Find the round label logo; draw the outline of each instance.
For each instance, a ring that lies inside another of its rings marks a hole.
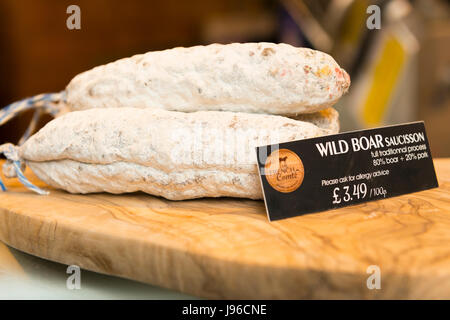
[[[269,184],[276,190],[283,193],[289,193],[294,191],[299,188],[303,181],[304,177],[304,169],[303,164],[299,156],[295,153],[287,149],[279,149],[272,152],[266,160],[265,167],[265,176]]]

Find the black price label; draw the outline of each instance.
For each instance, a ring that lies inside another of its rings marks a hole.
[[[412,123],[351,132],[266,146],[257,147],[257,157],[266,208],[269,220],[277,220],[369,201],[387,198],[437,187],[438,184],[423,121]]]

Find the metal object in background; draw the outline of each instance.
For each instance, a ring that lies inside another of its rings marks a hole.
[[[432,22],[449,20],[449,1],[431,0],[389,0],[370,1],[366,0],[282,0],[283,6],[297,26],[300,41],[292,40],[295,45],[306,45],[331,54],[343,68],[348,71],[352,79],[352,85],[348,94],[341,99],[336,107],[340,111],[341,127],[343,131],[386,125],[423,119],[428,122],[427,127],[437,127],[441,128],[431,130],[430,141],[437,146],[435,156],[450,156],[450,140],[443,137],[450,136],[450,127],[440,123],[438,116],[430,117],[435,112],[424,105],[446,105],[438,112],[442,116],[448,115],[450,103],[446,103],[447,74],[444,70],[449,70],[450,50],[445,54],[436,54],[440,50],[435,46],[433,53],[424,43],[430,31],[424,27]],[[381,8],[381,29],[370,30],[366,28],[367,7],[374,4]],[[441,23],[442,27],[437,38],[446,38],[445,33],[450,34],[450,25]],[[292,32],[281,29],[281,40],[290,39],[283,34],[290,34],[292,39]],[[441,102],[430,103],[432,95]],[[441,65],[437,66],[434,60],[438,60]],[[425,103],[424,95],[430,97]],[[423,58],[433,55],[437,58]],[[447,148],[442,146],[447,143]]]

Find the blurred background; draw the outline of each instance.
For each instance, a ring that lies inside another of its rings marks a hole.
[[[75,75],[92,67],[136,54],[180,46],[190,46],[200,44],[257,41],[283,42],[329,52],[351,75],[352,83],[349,93],[336,106],[341,115],[342,131],[420,120],[425,122],[434,157],[450,156],[450,0],[389,0],[383,1],[349,0],[169,0],[162,1],[142,0],[79,0],[0,0],[0,106],[4,106],[17,100],[40,93],[61,91]],[[31,118],[31,113],[26,113],[0,128],[0,143],[18,141]],[[77,4],[81,10],[81,30],[69,30],[66,26],[67,6]],[[365,26],[369,15],[366,11],[371,3],[381,7],[381,28],[370,30]],[[41,118],[41,125],[51,118]]]

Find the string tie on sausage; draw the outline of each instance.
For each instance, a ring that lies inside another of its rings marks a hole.
[[[6,178],[12,178],[17,177],[22,184],[28,189],[42,195],[46,195],[50,193],[38,187],[33,184],[27,179],[23,173],[25,169],[25,163],[20,157],[18,152],[19,148],[10,143],[5,143],[7,144],[0,145],[0,154],[3,154],[7,159],[3,167],[3,173]],[[3,182],[0,178],[0,187],[2,191],[6,191],[7,189]]]

